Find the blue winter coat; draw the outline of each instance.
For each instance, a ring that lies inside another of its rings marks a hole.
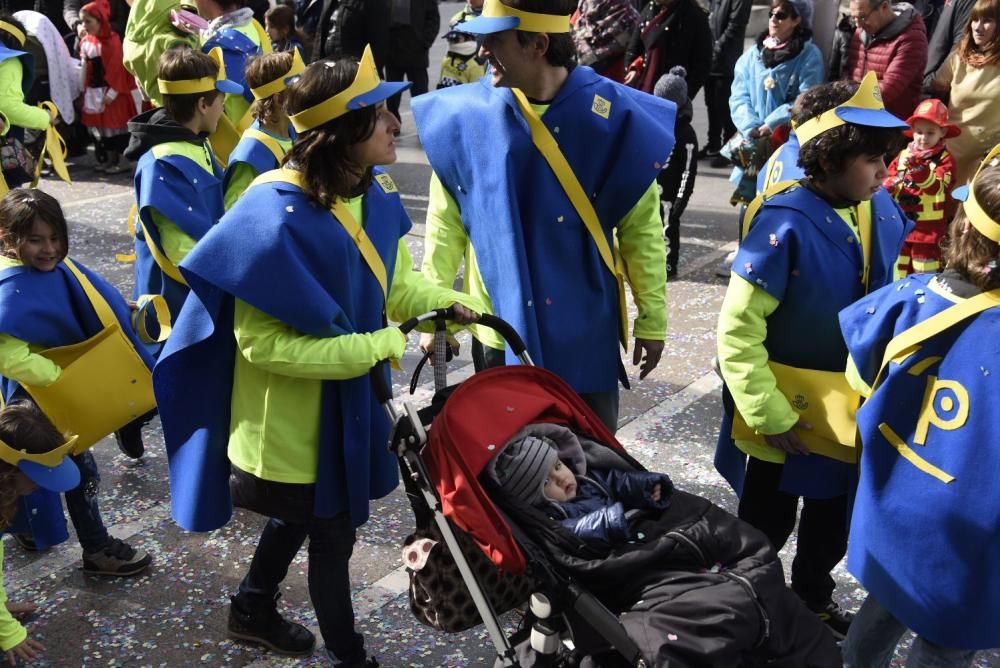
[[[627,510],[662,510],[668,507],[673,486],[668,476],[660,473],[606,469],[590,469],[585,476],[577,476],[577,494],[571,501],[552,504],[552,513],[560,523],[582,541],[604,547],[619,545],[632,538],[626,515]],[[661,484],[660,500],[654,503],[650,496],[656,484]]]

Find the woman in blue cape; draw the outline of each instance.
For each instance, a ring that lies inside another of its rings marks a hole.
[[[250,568],[230,606],[229,634],[289,654],[311,654],[315,638],[306,628],[283,619],[275,607],[280,584],[300,546],[309,538],[309,590],[328,651],[338,666],[375,666],[354,626],[348,567],[357,528],[368,520],[369,500],[385,496],[398,485],[397,464],[386,446],[391,425],[373,394],[368,371],[380,360],[402,357],[406,338],[387,322],[460,301],[476,306],[474,299],[429,285],[415,271],[403,237],[411,226],[391,177],[373,166],[395,162],[394,132],[400,127],[383,102],[408,84],[381,82],[369,49],[360,64],[349,61],[313,64],[288,90],[288,110],[298,136],[282,169],[264,173],[179,265],[192,290],[153,375],[168,452],[174,519],[187,530],[204,531],[222,527],[231,517],[233,504],[269,517]],[[459,306],[459,317],[467,323],[478,316]]]

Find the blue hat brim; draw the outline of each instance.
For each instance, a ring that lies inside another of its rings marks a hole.
[[[520,24],[520,19],[516,17],[495,17],[480,16],[471,19],[462,24],[462,32],[478,35],[490,34],[517,29]]]
[[[406,90],[411,87],[412,82],[381,82],[373,89],[350,100],[347,105],[348,109],[355,110],[371,106],[386,100],[396,94]]]
[[[838,117],[844,121],[855,125],[884,128],[899,128],[901,129],[909,127],[905,121],[884,110],[869,109],[857,107],[840,107],[835,112]]]
[[[64,492],[72,490],[80,485],[80,472],[74,461],[66,455],[57,467],[48,467],[38,463],[22,459],[17,465],[20,471],[40,487],[55,492]]]
[[[970,185],[966,184],[955,188],[952,192],[951,195],[955,200],[964,202],[968,199],[970,192]]]
[[[239,84],[233,81],[227,79],[216,81],[215,88],[219,91],[228,94],[239,95],[243,95],[243,87]]]

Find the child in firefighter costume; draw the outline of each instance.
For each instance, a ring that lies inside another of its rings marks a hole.
[[[1000,647],[1000,487],[996,484],[1000,465],[996,420],[997,371],[1000,367],[1000,270],[1000,148],[993,148],[970,185],[954,190],[961,204],[944,257],[946,267],[940,275],[916,274],[880,290],[842,311],[840,319],[850,355],[848,379],[867,399],[856,415],[862,444],[860,480],[853,510],[848,567],[869,592],[844,644],[845,663],[852,668],[885,665],[907,628],[916,633],[907,665],[970,666],[976,650]]]
[[[228,523],[234,504],[268,517],[251,566],[231,604],[228,633],[287,654],[310,655],[316,642],[310,630],[282,618],[275,607],[280,585],[295,554],[309,537],[309,588],[328,652],[337,665],[368,666],[362,636],[354,629],[348,566],[357,527],[368,521],[369,501],[389,494],[398,485],[398,465],[386,446],[391,424],[374,396],[369,372],[378,361],[402,357],[406,338],[386,319],[402,320],[431,309],[471,299],[453,291],[432,286],[415,273],[403,236],[412,227],[391,177],[373,166],[395,161],[393,132],[400,127],[383,102],[409,84],[380,82],[370,48],[360,62],[314,63],[288,90],[288,109],[298,137],[288,156],[287,168],[264,173],[179,265],[192,290],[153,377],[169,460],[173,518],[187,530],[208,531]],[[457,306],[465,323],[477,316]]]
[[[749,205],[744,224],[749,226],[734,264],[718,327],[718,357],[727,388],[724,394],[725,413],[716,454],[716,466],[740,496],[739,517],[763,531],[779,551],[795,526],[799,496],[804,498],[791,581],[793,590],[841,637],[851,621],[831,598],[835,584],[829,573],[847,551],[847,498],[856,477],[853,412],[858,400],[842,380],[847,352],[836,321],[839,310],[893,280],[896,260],[909,222],[881,186],[886,170],[882,155],[898,141],[905,123],[884,110],[874,73],[859,84],[838,81],[804,93],[793,116],[805,179],[778,183]]]

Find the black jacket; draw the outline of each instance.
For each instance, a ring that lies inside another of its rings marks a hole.
[[[390,0],[340,0],[339,5],[335,2],[324,6],[324,12],[330,8],[330,16],[327,22],[330,26],[321,51],[324,57],[347,57],[360,58],[366,45],[371,45],[376,64],[380,72],[385,65],[389,49],[389,25],[387,20],[390,10]]]
[[[709,22],[715,42],[710,75],[732,79],[735,63],[744,51],[744,40],[746,27],[749,21],[752,0],[711,0]]]
[[[426,69],[429,65],[429,50],[437,38],[440,26],[440,18],[437,0],[410,0],[410,18],[408,23],[391,24],[387,65],[395,68],[408,69],[417,67]]]
[[[928,56],[924,76],[923,84],[926,88],[934,78],[937,72],[954,49],[959,45],[962,35],[969,20],[975,0],[952,0],[942,10],[928,44]]]
[[[197,135],[187,128],[179,123],[163,108],[158,108],[143,113],[135,117],[128,122],[128,129],[131,135],[128,147],[124,152],[124,156],[130,160],[136,161],[150,149],[159,144],[175,141],[184,141],[197,145],[205,145],[208,137]]]
[[[656,4],[646,4],[641,13],[639,25],[632,35],[625,53],[626,68],[638,57],[659,49],[661,54],[653,83],[674,66],[681,65],[687,72],[688,98],[694,98],[707,80],[711,64],[714,41],[707,16],[695,0],[680,0],[671,14],[643,38],[642,33],[646,26],[660,11],[662,7]]]

